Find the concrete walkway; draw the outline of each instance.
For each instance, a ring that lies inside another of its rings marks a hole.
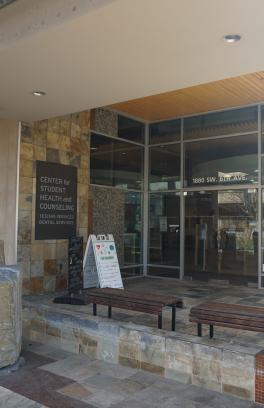
[[[238,399],[190,385],[181,384],[143,371],[107,363],[81,355],[77,355],[37,343],[24,344],[23,354],[27,364],[19,370],[8,375],[0,374],[0,408],[36,408],[40,407],[61,408],[226,408],[256,408],[262,406],[247,401]]]

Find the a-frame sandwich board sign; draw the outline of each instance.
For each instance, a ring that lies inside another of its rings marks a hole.
[[[118,288],[123,289],[123,285],[117,255],[116,248],[113,235],[109,234],[110,235],[90,235],[87,243],[83,263],[83,270],[84,288],[100,287],[103,288]]]

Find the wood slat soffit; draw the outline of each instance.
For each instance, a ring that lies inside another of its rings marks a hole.
[[[154,121],[190,115],[205,112],[233,107],[257,103],[264,102],[264,71],[259,72],[217,81],[177,90],[142,98],[136,99],[121,103],[114,104],[111,107],[126,114],[134,116],[147,121]]]

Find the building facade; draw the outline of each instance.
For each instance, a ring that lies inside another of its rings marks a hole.
[[[91,134],[91,184],[96,188],[122,189],[124,193],[124,257],[123,264],[125,276],[145,274],[155,276],[222,281],[234,284],[262,285],[262,250],[261,233],[262,207],[262,174],[261,170],[263,146],[262,126],[263,108],[258,105],[145,124],[145,133],[138,122],[127,119],[126,127],[119,115],[113,112],[112,117],[116,116],[116,131],[109,132],[105,129],[95,129]]]
[[[250,106],[151,123],[147,123],[104,108],[40,122],[22,125],[20,157],[20,182],[18,228],[18,261],[23,271],[25,293],[61,290],[67,286],[67,240],[36,241],[34,235],[35,161],[40,160],[72,165],[78,167],[78,214],[77,233],[83,236],[86,243],[88,234],[114,233],[123,277],[141,276],[145,275],[198,280],[213,281],[262,287],[263,276],[262,213],[263,178],[262,173],[264,108],[260,105]]]

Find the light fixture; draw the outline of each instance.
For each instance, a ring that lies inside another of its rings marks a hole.
[[[233,43],[237,42],[241,40],[241,36],[238,34],[229,34],[224,36],[224,41],[228,43]]]
[[[36,90],[31,93],[35,96],[45,96],[46,94],[46,92],[37,90]]]

